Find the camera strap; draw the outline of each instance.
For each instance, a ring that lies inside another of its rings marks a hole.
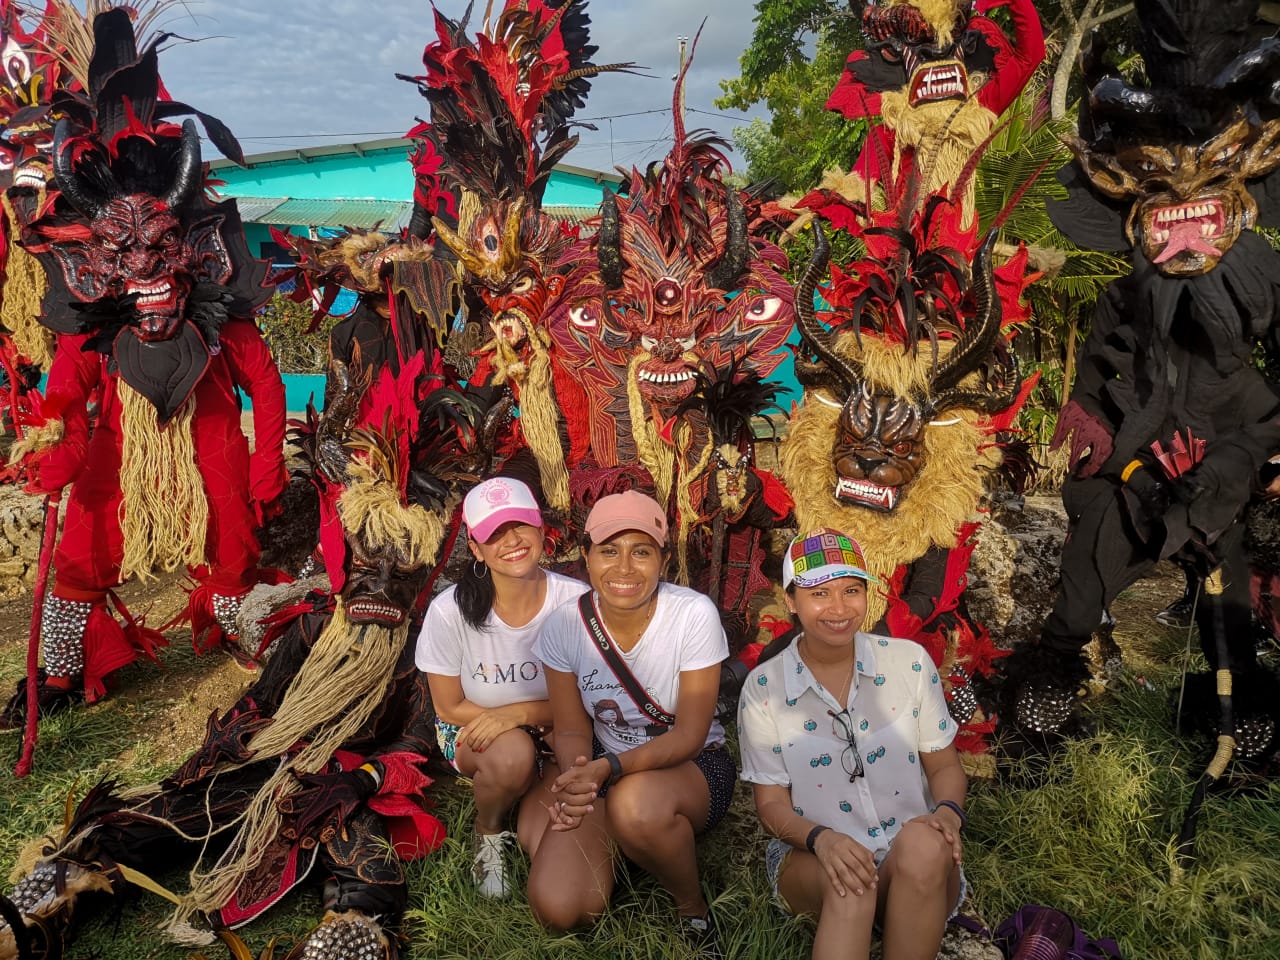
[[[593,591],[588,590],[579,597],[578,606],[582,621],[605,662],[629,696],[645,716],[658,726],[669,727],[675,724],[676,718],[653,700],[629,669],[598,616],[593,597]]]

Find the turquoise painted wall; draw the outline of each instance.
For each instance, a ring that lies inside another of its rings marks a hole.
[[[230,195],[260,197],[287,197],[301,199],[372,199],[406,201],[412,200],[413,183],[407,147],[365,152],[363,156],[353,154],[307,159],[291,159],[255,164],[249,168],[226,166],[215,171],[216,178],[226,182],[218,191]],[[543,203],[552,206],[597,206],[602,198],[602,187],[591,178],[557,170],[552,175]]]

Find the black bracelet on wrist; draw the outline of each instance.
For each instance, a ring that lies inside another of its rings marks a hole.
[[[808,852],[815,854],[815,845],[817,837],[823,832],[830,829],[827,825],[817,825],[808,834],[805,841],[805,846]]]
[[[623,774],[623,768],[619,757],[615,753],[609,752],[602,755],[608,763],[610,768],[610,775],[607,782],[610,785],[617,781]]]
[[[964,830],[967,825],[967,817],[963,809],[956,803],[950,800],[943,800],[936,804],[931,812],[936,813],[939,808],[946,807],[952,810],[960,818],[960,829]]]

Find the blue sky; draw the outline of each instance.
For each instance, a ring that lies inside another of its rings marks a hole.
[[[402,134],[427,107],[412,85],[395,79],[395,73],[419,74],[422,49],[434,35],[429,2],[422,0],[208,0],[185,3],[165,18],[166,29],[201,42],[175,45],[161,53],[161,72],[172,95],[227,121],[249,154],[291,147],[375,139]],[[719,80],[738,75],[738,59],[751,37],[755,4],[746,0],[590,0],[593,40],[600,48],[596,62],[631,60],[649,67],[652,78],[608,74],[597,79],[582,117],[616,117],[595,121],[598,132],[582,131],[580,144],[566,162],[605,171],[616,165],[641,164],[664,155],[670,144],[672,80],[678,60],[678,36],[695,34],[704,15],[708,19],[685,93],[690,127],[711,127],[729,138],[743,115],[717,111],[712,101],[719,95]],[[456,18],[466,9],[465,0],[439,0],[441,11]],[[484,0],[478,0],[472,22],[474,34],[483,15]]]

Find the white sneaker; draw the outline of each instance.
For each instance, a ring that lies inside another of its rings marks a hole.
[[[509,830],[490,835],[475,834],[475,855],[473,865],[473,871],[478,889],[483,896],[495,899],[507,897],[510,893],[505,862],[506,846],[516,838]]]

